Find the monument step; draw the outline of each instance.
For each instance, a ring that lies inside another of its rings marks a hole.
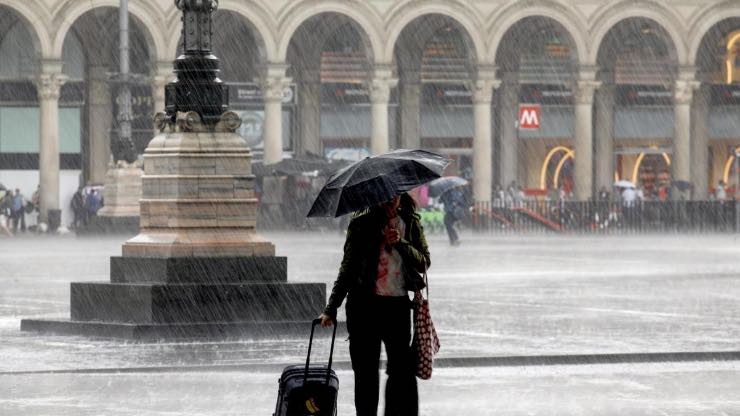
[[[138,283],[142,282],[163,283],[231,283],[276,282],[287,282],[287,257],[260,256],[256,257],[176,257],[164,258],[129,257],[111,257],[110,268],[110,277],[112,283]]]
[[[180,340],[249,339],[307,339],[310,330],[311,320],[286,321],[238,322],[179,323],[171,324],[150,324],[70,320],[58,319],[25,319],[21,321],[21,331],[61,335],[123,339],[137,341]],[[338,338],[346,335],[346,326],[340,323]],[[318,336],[328,336],[329,331],[318,331]]]
[[[134,216],[112,216],[98,215],[90,218],[87,224],[79,227],[76,231],[77,235],[119,234],[132,235],[136,235],[139,231],[139,224],[140,218],[138,215]]]
[[[319,315],[325,304],[326,285],[313,283],[252,283],[230,284],[176,284],[140,283],[73,282],[71,286],[71,317],[73,321],[94,321],[128,323],[189,323],[222,322],[301,321],[314,318]]]

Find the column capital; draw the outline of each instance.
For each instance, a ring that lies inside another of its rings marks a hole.
[[[683,65],[678,68],[677,76],[676,79],[683,80],[697,80],[698,70],[696,66],[687,65]]]
[[[494,64],[478,64],[475,68],[475,79],[497,79],[497,72],[499,68]]]
[[[472,100],[474,104],[490,104],[492,101],[493,90],[497,88],[501,85],[501,80],[488,78],[486,79],[477,79],[467,83],[467,86],[470,90],[472,94]]]
[[[390,100],[390,95],[391,89],[395,87],[398,83],[398,79],[387,76],[382,76],[378,77],[375,77],[367,83],[367,87],[371,103],[388,103]]]
[[[599,66],[595,65],[580,65],[578,68],[578,81],[597,80],[597,76],[600,70]]]
[[[285,89],[289,86],[293,79],[279,75],[261,78],[259,82],[262,93],[263,99],[266,102],[278,102],[282,101]]]
[[[603,84],[599,81],[595,81],[592,77],[591,79],[580,79],[576,82],[574,94],[575,100],[577,104],[589,105],[593,103],[595,91]]]
[[[151,72],[151,76],[155,79],[160,78],[171,79],[175,77],[171,62],[157,61],[154,66],[153,70]]]
[[[678,105],[686,105],[691,103],[693,96],[694,91],[700,87],[701,83],[693,79],[677,79],[674,84],[674,103]]]
[[[283,96],[283,91],[292,81],[293,79],[285,76],[289,65],[282,63],[274,63],[263,66],[259,69],[260,75],[255,81],[260,85],[264,101],[269,102],[281,101]]]
[[[59,99],[61,88],[68,79],[68,77],[61,73],[52,73],[42,72],[37,76],[36,82],[37,92],[39,99]]]

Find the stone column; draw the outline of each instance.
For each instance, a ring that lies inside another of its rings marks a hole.
[[[60,209],[59,197],[60,187],[59,181],[60,175],[59,126],[59,118],[58,105],[61,88],[67,78],[61,71],[62,62],[42,62],[42,70],[37,79],[37,89],[40,105],[40,143],[39,150],[40,222],[48,222],[48,211]]]
[[[390,69],[386,68],[376,69],[374,77],[369,83],[368,88],[371,104],[371,154],[376,155],[389,151],[389,117],[388,113],[391,89],[397,85],[397,79],[392,78]]]
[[[593,195],[593,134],[592,123],[594,92],[600,84],[595,78],[595,69],[581,72],[578,79],[574,96],[575,100],[574,134],[575,138],[574,185],[575,185],[574,194],[576,200],[583,201],[591,199]]]
[[[165,111],[165,86],[174,78],[172,72],[172,66],[171,62],[163,62],[161,61],[156,63],[156,68],[154,72],[151,86],[152,90],[153,106],[153,115]]]
[[[703,83],[695,93],[692,100],[691,135],[691,173],[694,190],[692,197],[697,200],[704,200],[708,199],[709,176],[708,139],[708,122],[710,105],[709,100],[710,92],[710,88],[709,84]]]
[[[693,72],[686,71],[682,71],[675,82],[674,91],[674,128],[673,165],[672,180],[676,181],[680,180],[692,182],[690,165],[691,159],[691,103],[694,90],[699,87],[699,82],[695,81]],[[682,197],[676,191],[674,195],[678,198]]]
[[[507,72],[503,76],[503,80],[500,92],[500,109],[499,120],[500,142],[500,185],[505,189],[513,182],[518,182],[518,170],[519,152],[517,127],[519,96],[518,73]]]
[[[298,95],[299,113],[300,143],[295,144],[297,149],[304,153],[312,153],[318,155],[322,155],[322,148],[320,132],[321,116],[321,85],[319,71],[307,71],[301,75],[301,80]]]
[[[264,103],[264,122],[263,126],[264,160],[264,164],[273,164],[282,160],[283,147],[282,140],[282,100],[284,88],[288,87],[292,79],[285,77],[287,65],[271,65],[265,69],[261,84]]]
[[[615,85],[610,83],[601,86],[596,93],[594,138],[596,143],[595,162],[596,186],[597,190],[603,187],[610,191],[614,181],[614,123],[615,101]]]
[[[90,66],[88,72],[88,137],[86,161],[86,178],[88,182],[102,184],[106,178],[106,173],[111,155],[111,147],[110,136],[113,124],[113,107],[111,91],[108,80],[108,75],[109,70],[107,66]]]
[[[470,84],[473,95],[474,123],[473,154],[473,169],[474,173],[473,194],[475,202],[490,202],[492,190],[492,117],[492,99],[493,89],[499,86],[499,81],[495,79],[495,68],[488,71],[479,71],[477,80]]]
[[[399,86],[400,104],[400,134],[399,143],[402,148],[413,149],[421,147],[421,94],[422,86],[419,77],[419,72],[411,74],[406,74],[402,79]]]

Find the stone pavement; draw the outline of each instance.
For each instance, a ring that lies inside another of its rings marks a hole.
[[[461,247],[449,248],[443,235],[431,235],[432,267],[430,272],[432,312],[442,340],[441,360],[448,361],[460,358],[589,354],[737,351],[740,334],[740,289],[736,258],[737,242],[735,235],[665,236],[465,236]],[[303,361],[306,340],[278,340],[176,343],[123,343],[109,340],[46,336],[18,332],[20,318],[65,316],[69,313],[69,282],[107,280],[110,255],[119,255],[122,238],[82,239],[68,238],[0,239],[0,357],[0,414],[271,414],[280,366]],[[425,414],[608,414],[740,414],[740,406],[731,392],[739,388],[737,361],[617,364],[452,368],[440,368],[432,381],[421,383]],[[273,233],[266,236],[277,245],[277,255],[288,255],[289,281],[332,283],[341,257],[342,237],[334,233]],[[351,405],[351,374],[342,369],[342,402],[346,413]],[[337,361],[348,360],[346,341],[338,340]],[[255,364],[271,364],[270,369],[249,369]],[[326,352],[325,346],[317,345],[317,357]]]
[[[547,366],[459,369],[437,369],[431,380],[420,382],[421,416],[475,415],[480,416],[568,415],[635,415],[740,415],[740,398],[738,394],[740,366],[737,362],[673,364]],[[278,373],[229,371],[176,372],[30,374],[22,375],[0,374],[0,410],[1,414],[34,416],[47,415],[65,416],[102,415],[115,416],[164,415],[271,415],[275,405]],[[350,370],[338,371],[340,381],[339,416],[353,415],[353,379]]]

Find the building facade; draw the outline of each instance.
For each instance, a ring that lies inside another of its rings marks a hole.
[[[472,178],[476,201],[490,201],[494,186],[515,182],[534,193],[561,186],[573,191],[576,199],[588,199],[598,190],[624,178],[640,184],[649,195],[664,184],[679,180],[693,183],[692,198],[705,199],[719,180],[737,184],[735,151],[740,145],[740,2],[716,0],[634,1],[498,0],[221,0],[214,18],[213,51],[221,60],[223,80],[229,84],[231,107],[243,117],[242,135],[268,164],[288,155],[314,154],[337,158],[356,158],[398,147],[434,149],[454,159],[451,172]],[[27,195],[40,183],[42,210],[69,207],[68,201],[79,183],[101,183],[116,146],[117,85],[113,74],[118,68],[117,0],[0,0],[0,181],[11,187],[22,184]],[[164,86],[171,78],[172,61],[178,54],[180,15],[171,0],[130,0],[131,71],[138,74],[133,90],[134,143],[141,152],[153,134],[151,114],[164,108]]]

